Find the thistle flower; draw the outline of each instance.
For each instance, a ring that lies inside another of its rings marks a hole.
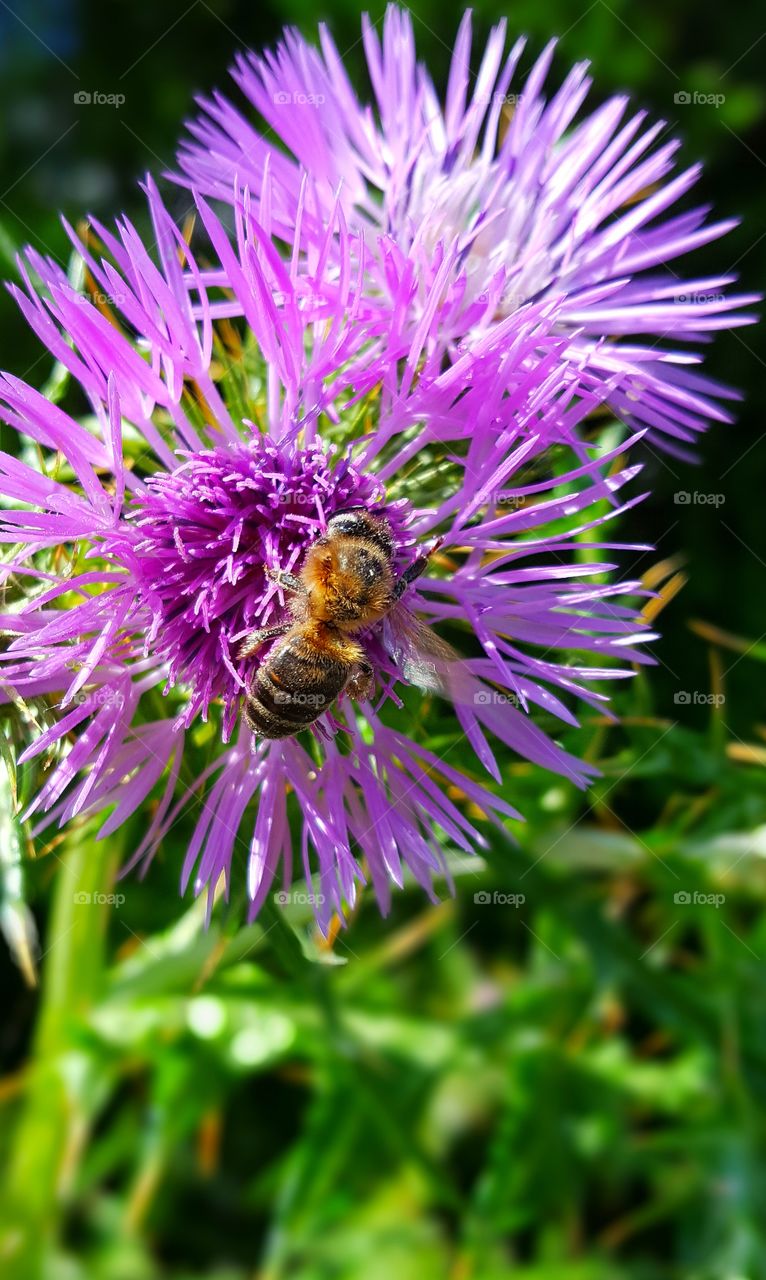
[[[203,198],[199,212],[217,261],[202,268],[149,182],[147,192],[158,254],[156,263],[128,220],[112,231],[94,222],[104,253],[74,239],[91,280],[91,298],[80,294],[57,265],[29,249],[22,265],[26,287],[11,289],[41,340],[79,386],[91,412],[82,422],[10,374],[0,377],[0,419],[39,447],[20,458],[0,454],[0,541],[11,548],[3,576],[30,588],[0,620],[9,641],[0,668],[5,696],[34,701],[54,717],[21,756],[54,758],[27,814],[37,814],[35,833],[82,815],[105,815],[99,834],[107,837],[152,797],[154,816],[130,863],[146,865],[186,805],[200,806],[181,881],[212,897],[222,878],[228,895],[235,845],[246,848],[249,915],[253,917],[276,882],[289,887],[297,862],[314,891],[319,926],[354,902],[358,885],[369,879],[383,911],[406,869],[433,897],[433,878],[447,873],[444,849],[475,850],[485,838],[465,812],[468,800],[496,824],[517,813],[477,771],[502,783],[496,744],[584,786],[595,771],[560,747],[529,715],[535,704],[553,721],[575,725],[574,704],[605,705],[598,682],[628,674],[646,632],[622,596],[638,586],[603,581],[611,567],[596,556],[583,562],[580,536],[620,514],[617,495],[638,469],[618,467],[616,450],[594,460],[585,450],[557,475],[550,465],[550,440],[567,437],[598,400],[586,375],[576,389],[563,361],[555,308],[544,302],[508,318],[442,371],[423,356],[426,328],[413,338],[395,315],[386,329],[350,269],[359,256],[338,209],[310,252],[282,261],[263,225],[273,195],[265,186],[257,215],[246,191],[237,206],[236,250]],[[378,626],[364,636],[377,691],[363,707],[342,696],[311,733],[274,742],[255,739],[239,716],[254,664],[240,655],[244,636],[285,616],[285,599],[266,569],[295,570],[332,515],[353,506],[387,514],[398,572],[412,563],[424,538],[444,539],[432,571],[408,591],[407,604],[463,648],[472,697],[455,705],[455,738],[440,757],[422,743],[402,706],[406,682]],[[189,728],[201,718],[213,725],[217,754],[187,789],[178,786]],[[466,742],[476,761],[457,767]]]
[[[413,246],[457,245],[456,267],[481,315],[458,315],[440,341],[469,342],[507,315],[541,299],[556,300],[563,361],[588,368],[610,386],[609,405],[631,427],[648,427],[662,447],[683,457],[710,419],[731,420],[721,403],[736,393],[693,370],[702,358],[688,343],[703,342],[712,331],[753,321],[739,308],[758,300],[756,295],[727,296],[723,291],[736,276],[682,280],[670,263],[727,232],[736,220],[708,223],[706,206],[665,216],[697,182],[699,164],[672,176],[678,140],[659,142],[665,123],[647,124],[645,111],[629,114],[629,99],[615,96],[575,123],[591,86],[586,63],[577,64],[549,100],[543,92],[556,42],[548,44],[520,88],[514,80],[526,41],[519,39],[505,58],[505,20],[493,30],[471,87],[471,14],[464,15],[456,42],[444,107],[424,66],[418,65],[410,15],[390,5],[380,41],[368,16],[362,17],[362,34],[375,105],[359,102],[329,32],[320,26],[320,50],[290,30],[273,53],[240,53],[231,75],[270,131],[268,137],[220,93],[199,100],[202,109],[179,153],[182,180],[221,200],[231,202],[236,180],[257,190],[268,169],[277,177],[273,221],[290,240],[300,223],[298,212],[304,169],[314,181],[313,217],[320,226],[339,199],[349,225],[360,229],[371,244],[383,233],[406,253]],[[387,277],[367,263],[367,294],[384,307],[390,305]],[[427,291],[413,296],[413,306],[427,305]]]

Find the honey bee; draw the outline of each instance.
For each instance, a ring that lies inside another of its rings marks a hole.
[[[399,602],[407,586],[422,574],[441,540],[434,542],[399,576],[394,567],[395,543],[388,518],[357,507],[332,515],[325,533],[311,545],[298,575],[267,568],[267,575],[290,595],[290,620],[251,632],[239,649],[239,658],[248,660],[264,644],[281,637],[257,668],[245,700],[244,718],[255,734],[268,739],[287,738],[309,727],[344,693],[357,700],[369,698],[374,685],[374,670],[356,633],[384,620],[390,655],[407,680],[431,691],[445,692],[445,681],[439,672],[458,655]]]

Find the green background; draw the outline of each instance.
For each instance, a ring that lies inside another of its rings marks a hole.
[[[206,933],[175,891],[189,824],[180,824],[144,880],[109,881],[141,825],[137,818],[120,848],[95,846],[87,826],[33,864],[4,779],[0,833],[6,930],[36,921],[42,955],[42,985],[31,989],[5,947],[1,948],[0,1109],[4,1179],[0,1248],[2,1274],[130,1280],[135,1276],[236,1278],[522,1280],[759,1280],[766,1275],[764,1143],[766,1084],[766,709],[764,361],[759,330],[745,329],[716,340],[708,368],[747,393],[737,424],[705,435],[698,468],[643,451],[650,496],[620,533],[658,546],[625,572],[675,556],[689,581],[661,613],[656,665],[617,696],[622,723],[610,728],[588,714],[566,744],[600,763],[604,778],[585,796],[510,760],[503,767],[507,795],[530,819],[510,843],[494,842],[482,870],[460,868],[455,899],[433,908],[412,887],[399,894],[385,923],[368,897],[332,949],[319,946],[306,915],[266,911],[259,926],[241,929],[241,902]],[[0,258],[9,277],[24,241],[63,260],[67,245],[57,217],[128,212],[144,225],[136,179],[169,167],[194,92],[223,85],[234,49],[270,44],[285,21],[310,31],[325,16],[359,86],[364,86],[358,10],[346,5],[221,3],[14,3],[0,6]],[[531,35],[524,71],[551,34],[561,34],[554,79],[583,56],[594,63],[593,103],[623,88],[683,139],[682,160],[705,160],[701,197],[743,225],[691,259],[689,275],[739,273],[747,290],[762,288],[766,250],[764,21],[760,5],[522,2],[508,12],[510,30]],[[0,303],[1,365],[42,386],[51,365],[5,295]],[[457,18],[443,4],[412,10],[420,51],[443,86]],[[122,108],[76,106],[78,89],[125,94]],[[80,907],[74,895],[104,889],[124,894],[123,904]],[[434,750],[449,744],[453,720],[431,707]],[[678,91],[725,94],[721,107],[674,103]],[[482,2],[475,9],[480,43],[502,9]],[[523,904],[475,903],[475,892],[525,895]],[[674,901],[676,894],[724,895],[719,903]],[[676,504],[679,490],[724,499]],[[170,193],[171,208],[183,214],[184,193]]]

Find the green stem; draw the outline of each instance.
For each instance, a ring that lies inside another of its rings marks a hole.
[[[102,988],[106,931],[115,902],[109,900],[120,853],[115,841],[95,841],[85,830],[63,860],[57,876],[42,975],[41,1000],[24,1103],[13,1139],[0,1212],[0,1267],[5,1280],[42,1280],[50,1272],[46,1265],[57,1240],[63,1210],[71,1191],[87,1129],[87,1107],[82,1105],[87,1063],[80,1046],[82,1024]]]

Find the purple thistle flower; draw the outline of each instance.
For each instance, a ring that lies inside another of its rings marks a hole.
[[[425,352],[428,329],[455,306],[443,291],[428,323],[409,333],[398,311],[384,323],[351,270],[358,258],[339,208],[308,254],[280,259],[263,223],[272,195],[265,186],[257,219],[246,192],[237,208],[236,251],[203,199],[199,211],[218,260],[203,270],[149,182],[148,197],[159,260],[155,262],[128,221],[113,232],[93,223],[107,255],[79,246],[94,283],[110,297],[109,315],[73,287],[58,265],[28,249],[23,269],[27,288],[10,289],[43,342],[77,382],[91,409],[83,423],[10,374],[0,377],[0,419],[42,448],[27,461],[0,454],[0,541],[12,549],[3,574],[28,580],[29,590],[1,619],[9,642],[0,669],[6,698],[39,699],[57,714],[20,758],[54,757],[27,815],[38,814],[35,833],[82,815],[105,814],[100,835],[109,836],[151,796],[157,801],[152,820],[130,863],[146,865],[186,805],[199,803],[200,812],[183,868],[183,884],[212,897],[222,878],[228,895],[235,844],[248,850],[247,890],[252,918],[279,876],[286,887],[295,874],[292,830],[298,830],[300,870],[315,888],[319,926],[354,902],[358,885],[369,879],[383,911],[406,869],[433,896],[433,877],[447,874],[444,845],[471,852],[485,840],[457,797],[461,794],[495,823],[518,814],[506,800],[474,779],[477,767],[502,784],[497,744],[584,787],[596,771],[557,745],[529,716],[535,704],[565,725],[576,725],[575,702],[603,708],[599,682],[629,674],[647,633],[636,611],[620,600],[639,586],[604,582],[613,564],[583,560],[580,537],[620,514],[617,494],[639,468],[619,468],[617,450],[593,459],[584,448],[563,475],[550,470],[550,440],[567,438],[598,403],[599,387],[584,369],[577,384],[562,356],[555,305],[544,301],[504,320],[444,369]],[[438,533],[443,540],[437,563],[407,591],[407,604],[438,630],[448,627],[462,639],[466,662],[458,669],[470,695],[455,702],[455,740],[440,758],[408,734],[399,695],[407,681],[378,624],[362,638],[376,678],[376,694],[363,708],[343,695],[309,734],[277,741],[256,740],[239,715],[257,660],[240,657],[241,640],[252,630],[285,618],[287,602],[265,568],[296,571],[333,514],[351,507],[387,514],[398,573],[413,563],[423,542]],[[178,787],[187,733],[197,717],[215,722],[221,749],[188,789]],[[226,329],[231,315],[246,317],[234,356],[225,364]],[[477,764],[458,769],[456,746],[470,743]],[[167,696],[168,714],[157,716],[157,690]],[[412,277],[404,258],[399,278]]]
[[[683,457],[710,420],[731,421],[720,401],[738,397],[732,390],[694,371],[702,356],[685,344],[702,342],[714,330],[751,323],[754,317],[739,310],[759,297],[723,293],[736,276],[682,280],[669,263],[729,231],[736,220],[706,223],[707,207],[665,215],[697,182],[699,164],[672,176],[678,140],[659,142],[664,122],[647,126],[643,110],[628,116],[629,99],[616,96],[575,123],[590,86],[586,64],[577,64],[550,100],[543,94],[556,42],[549,43],[519,90],[510,92],[525,43],[521,38],[504,57],[506,21],[493,29],[472,87],[470,83],[471,22],[465,14],[456,42],[444,107],[416,54],[410,15],[390,5],[380,43],[370,18],[362,17],[363,40],[375,106],[359,103],[328,30],[320,26],[320,50],[290,30],[273,53],[239,54],[231,74],[276,139],[275,144],[221,94],[200,101],[202,109],[178,155],[184,179],[206,194],[231,203],[238,182],[258,191],[267,171],[274,175],[273,225],[291,240],[298,226],[313,235],[339,201],[348,222],[372,244],[384,234],[406,254],[414,247],[451,250],[474,314],[458,313],[438,336],[443,343],[472,342],[501,318],[543,298],[556,302],[558,331],[568,337],[560,358],[604,380],[613,412],[633,428],[649,428],[663,447]],[[368,297],[384,308],[392,304],[387,276],[374,256],[366,262]],[[298,216],[306,172],[313,181],[312,218]],[[411,300],[416,308],[429,296],[421,291]]]

